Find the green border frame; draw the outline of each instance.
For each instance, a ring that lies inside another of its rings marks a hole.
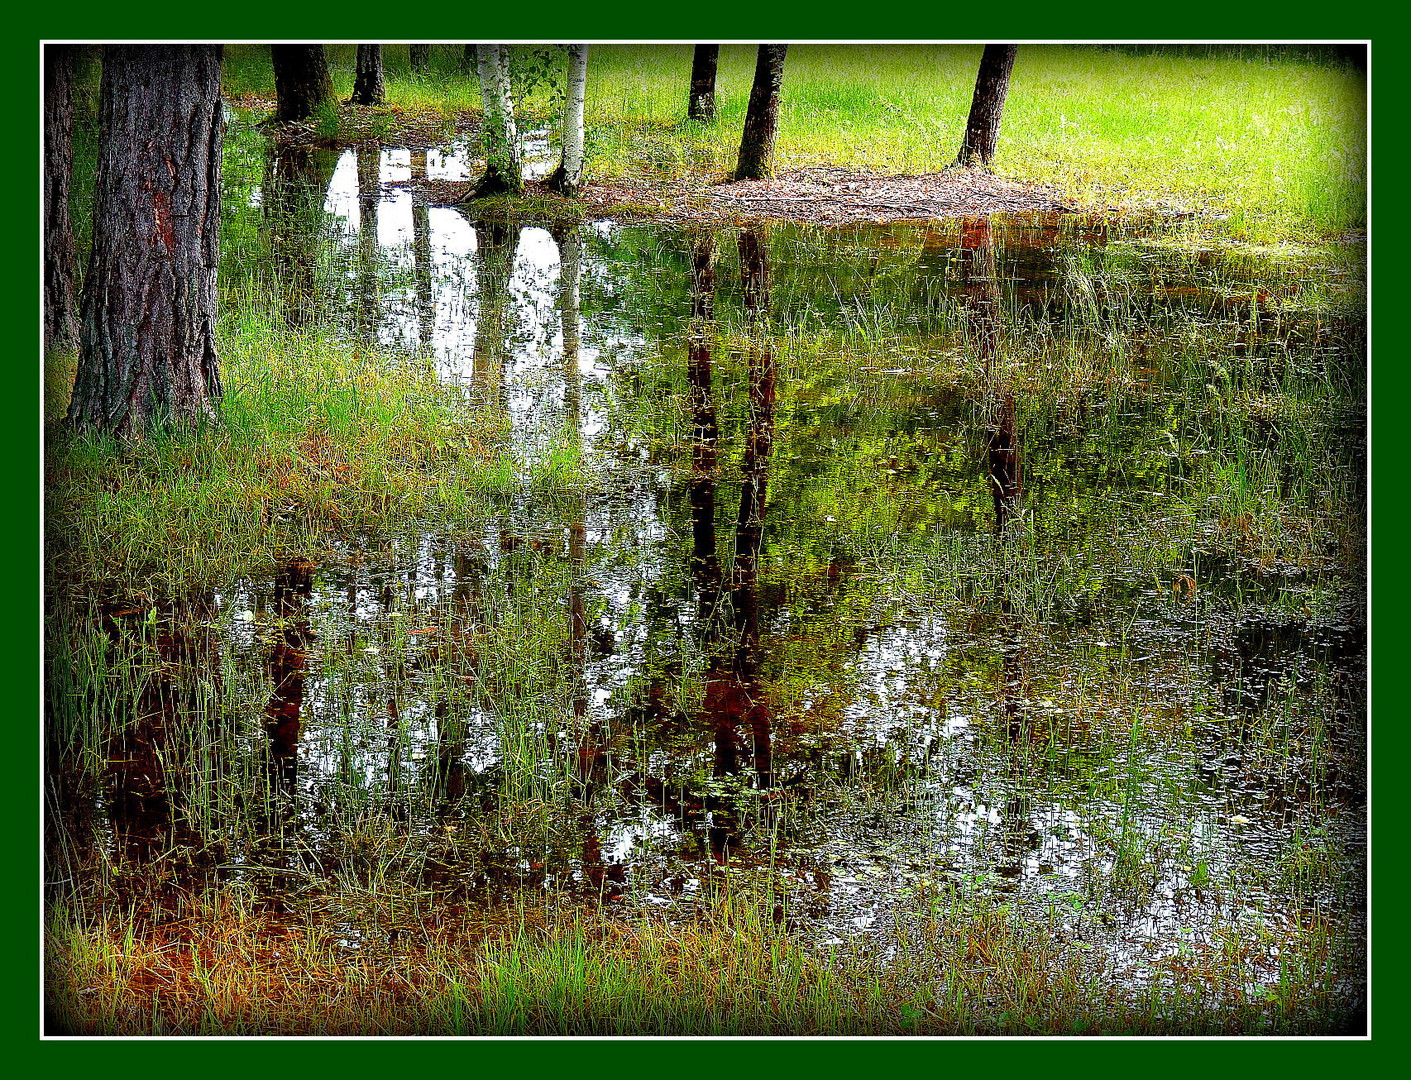
[[[19,742],[19,810],[10,820],[21,851],[4,897],[4,917],[16,944],[8,950],[2,1034],[13,1066],[89,1068],[124,1071],[188,1063],[206,1075],[236,1073],[264,1060],[290,1072],[312,1065],[355,1071],[431,1058],[473,1075],[523,1063],[636,1077],[671,1064],[758,1073],[779,1068],[915,1069],[928,1076],[972,1068],[1037,1067],[1049,1076],[1133,1068],[1150,1077],[1346,1066],[1375,1074],[1377,1063],[1400,1059],[1405,932],[1398,919],[1391,853],[1374,862],[1371,1039],[788,1039],[673,1039],[339,1040],[283,1038],[223,1040],[39,1040],[37,846],[39,725],[40,469],[38,281],[31,261],[8,259],[20,348],[5,370],[7,424],[2,427],[15,520],[4,535],[19,579],[13,644],[5,653]],[[19,224],[37,239],[39,220],[38,42],[43,39],[344,40],[536,40],[802,40],[1119,41],[1125,40],[1372,41],[1372,105],[1403,99],[1403,47],[1391,31],[1391,16],[1324,6],[1300,8],[1197,3],[1160,11],[1104,2],[1101,7],[1010,5],[1001,10],[933,4],[825,10],[801,0],[719,0],[696,11],[631,0],[604,7],[463,8],[426,10],[403,19],[396,10],[246,5],[234,12],[105,4],[77,0],[51,10],[12,13],[1,70],[32,151],[19,153]],[[1394,429],[1406,377],[1390,352],[1372,367],[1373,553],[1396,546],[1399,536],[1396,464],[1386,432]],[[1405,736],[1376,681],[1371,694],[1373,717],[1372,819],[1388,832],[1391,787]],[[1372,669],[1381,673],[1396,661],[1401,643],[1399,574],[1374,572]],[[1390,296],[1401,276],[1395,245],[1404,225],[1378,221],[1373,249],[1373,295]],[[1401,145],[1377,145],[1372,179],[1390,183]]]

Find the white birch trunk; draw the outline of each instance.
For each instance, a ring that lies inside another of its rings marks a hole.
[[[487,155],[486,171],[476,189],[476,195],[503,193],[519,194],[523,191],[522,164],[506,57],[503,45],[477,44],[475,50],[478,76],[481,84],[484,109],[484,125]]]
[[[588,53],[588,44],[567,45],[568,69],[562,133],[562,157],[560,165],[548,182],[548,186],[567,196],[576,196],[581,189],[584,165],[584,110]]]

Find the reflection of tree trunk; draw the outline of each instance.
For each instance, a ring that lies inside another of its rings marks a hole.
[[[971,338],[982,362],[987,394],[987,480],[994,500],[996,531],[1002,535],[1022,512],[1022,479],[1014,395],[1010,392],[1000,394],[998,386],[998,356],[1003,334],[1002,302],[998,278],[998,264],[989,219],[966,220],[962,228],[961,264],[965,280],[965,304],[969,314]]]
[[[269,791],[273,815],[286,821],[292,818],[297,782],[298,749],[304,700],[308,647],[313,637],[305,612],[312,594],[313,564],[301,559],[293,562],[274,580],[275,612],[284,624],[272,648],[268,666],[273,690],[265,709],[265,729],[269,738],[268,751]]]
[[[742,466],[741,498],[736,527],[735,554],[730,593],[735,620],[736,646],[728,662],[717,654],[708,668],[704,705],[714,727],[715,760],[714,773],[718,778],[740,773],[739,753],[748,746],[756,786],[764,789],[773,785],[771,718],[760,676],[758,574],[762,545],[770,453],[772,449],[776,368],[771,345],[762,323],[768,304],[769,269],[766,244],[759,234],[749,230],[740,236],[739,247],[748,333],[749,413]],[[713,795],[705,801],[712,816],[710,843],[716,858],[726,858],[739,833],[738,809],[731,801]]]
[[[688,108],[688,119],[703,122],[713,121],[716,115],[716,95],[715,86],[720,46],[716,44],[697,44],[694,49]]]
[[[200,840],[185,817],[177,770],[172,768],[171,753],[185,742],[178,731],[212,713],[200,687],[213,681],[218,664],[214,645],[205,627],[214,608],[214,593],[207,591],[172,609],[169,627],[157,630],[154,643],[157,665],[142,659],[141,689],[133,703],[134,722],[115,735],[109,753],[111,788],[110,804],[115,837],[124,856],[139,862],[151,861],[179,844],[199,846]]]
[[[759,784],[764,788],[772,784],[770,720],[759,679],[758,568],[762,545],[770,456],[773,440],[775,389],[775,361],[767,329],[761,325],[768,307],[769,271],[766,242],[759,234],[749,230],[741,235],[739,243],[747,321],[751,324],[749,352],[749,418],[742,469],[742,493],[737,528],[732,598],[740,640],[735,663],[736,677],[748,689],[750,702],[748,719],[754,751],[754,765]]]
[[[414,277],[418,316],[419,344],[424,351],[430,349],[434,340],[435,318],[428,204],[424,190],[414,185],[412,195],[412,210]],[[425,181],[427,177],[427,150],[411,150],[411,169],[413,181]]]
[[[508,361],[510,283],[519,236],[504,224],[476,221],[474,227],[477,243],[476,253],[477,309],[473,354],[474,377],[485,404],[507,408],[503,399],[503,370]]]
[[[575,495],[568,527],[568,552],[570,568],[569,603],[569,641],[568,658],[572,690],[572,711],[577,725],[576,777],[584,800],[591,804],[593,791],[606,779],[608,760],[600,721],[588,722],[587,662],[589,633],[586,606],[586,494]],[[563,346],[562,368],[564,383],[564,430],[567,441],[582,450],[582,379],[578,360],[581,340],[579,287],[582,241],[577,227],[559,224],[552,231],[560,256],[557,304],[560,315]]]
[[[360,337],[370,340],[375,336],[378,317],[379,262],[378,227],[378,215],[380,196],[380,151],[375,147],[363,145],[356,148],[357,178],[359,214],[357,332]]]
[[[692,252],[692,320],[688,350],[688,373],[693,424],[692,478],[688,490],[692,521],[693,543],[691,564],[698,591],[698,616],[702,627],[712,627],[718,617],[721,598],[722,573],[717,553],[715,526],[717,450],[719,432],[713,400],[711,342],[714,282],[714,234],[704,231],[695,240]]]
[[[1006,393],[992,411],[993,418],[990,424],[988,454],[988,470],[995,510],[996,532],[1002,534],[1014,523],[1022,512],[1022,481],[1014,394]]]
[[[317,286],[318,248],[324,234],[324,205],[328,188],[335,170],[337,158],[334,152],[306,147],[280,147],[267,159],[263,203],[266,233],[269,239],[286,326],[293,328],[305,327],[312,322],[318,309]]]

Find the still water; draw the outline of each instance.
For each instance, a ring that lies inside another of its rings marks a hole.
[[[156,631],[109,610],[109,639],[146,642],[164,666],[119,714],[134,716],[74,820],[125,859],[183,848],[197,865],[266,893],[375,865],[443,897],[486,902],[548,892],[684,917],[712,901],[729,869],[794,931],[827,943],[885,931],[931,903],[1015,904],[1046,913],[1056,939],[1091,943],[1133,987],[1232,934],[1257,939],[1276,983],[1281,944],[1316,917],[1359,937],[1365,913],[1365,345],[1357,274],[1267,255],[1203,249],[1160,227],[1053,217],[830,229],[785,224],[729,230],[478,222],[460,208],[428,205],[413,180],[467,178],[465,154],[387,150],[286,156],[251,174],[241,207],[268,235],[268,266],[288,326],[323,326],[422,358],[463,393],[526,479],[468,531],[425,522],[295,557],[268,579],[233,581],[161,608]]]

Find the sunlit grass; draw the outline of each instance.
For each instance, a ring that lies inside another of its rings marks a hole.
[[[1022,46],[1016,61],[994,168],[1003,177],[1054,185],[1086,206],[1189,209],[1206,216],[1206,227],[1238,240],[1264,243],[1324,240],[1365,225],[1365,77],[1345,67],[1314,62],[1297,52],[1198,56],[1130,52],[1092,46]],[[795,45],[788,52],[780,110],[776,160],[778,170],[823,163],[893,173],[935,172],[950,166],[957,152],[972,93],[980,46],[864,45]],[[717,81],[718,118],[706,126],[684,120],[692,46],[597,46],[591,52],[587,104],[590,174],[599,179],[629,176],[716,179],[732,170],[752,78],[754,47],[722,46]],[[405,46],[386,46],[389,108],[411,114],[480,112],[478,87],[463,66],[459,45],[433,49],[433,78],[410,77]],[[273,94],[267,55],[260,46],[231,48],[225,77],[231,93]],[[352,86],[353,46],[334,46],[328,50],[340,99]],[[523,103],[540,123],[554,116],[553,91],[540,88]],[[402,121],[389,116],[389,134]]]

